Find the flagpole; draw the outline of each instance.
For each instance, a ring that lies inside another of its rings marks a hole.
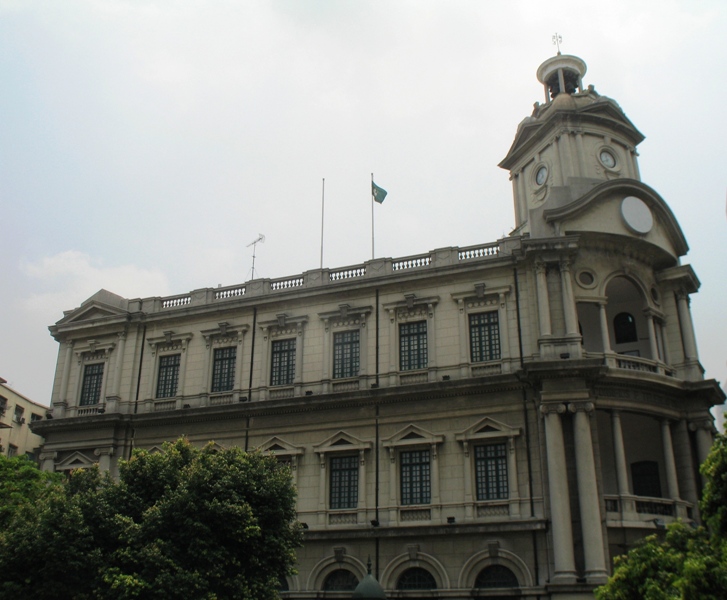
[[[324,229],[324,209],[325,187],[325,177],[322,180],[322,200],[321,207],[322,205],[321,212],[321,241],[320,264],[320,268],[323,269],[323,251]]]
[[[374,252],[374,187],[373,189],[374,181],[374,176],[371,172],[371,220],[372,242],[372,261],[375,257]]]

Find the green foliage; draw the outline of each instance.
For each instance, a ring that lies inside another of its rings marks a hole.
[[[722,538],[727,538],[727,435],[717,435],[708,458],[701,467],[701,473],[707,480],[700,505],[702,513],[712,532]]]
[[[0,455],[0,531],[6,529],[15,515],[20,511],[33,505],[59,490],[60,475],[40,471],[35,464],[25,457],[14,457],[10,458]]]
[[[649,536],[627,554],[616,558],[614,572],[608,583],[596,590],[596,597],[600,600],[719,600],[725,597],[727,581],[727,439],[724,435],[718,435],[710,453],[701,470],[707,481],[700,504],[704,521],[708,524],[709,530],[701,527],[694,529],[681,523],[670,524],[663,540],[656,535]]]
[[[274,600],[280,577],[290,573],[295,559],[294,550],[303,539],[295,515],[295,495],[288,470],[273,458],[236,449],[217,451],[211,444],[199,451],[182,439],[166,445],[160,454],[136,450],[130,460],[121,464],[118,483],[94,470],[74,472],[62,491],[5,533],[0,532],[0,572],[11,574],[0,586],[0,599],[17,597],[87,599],[211,599]]]

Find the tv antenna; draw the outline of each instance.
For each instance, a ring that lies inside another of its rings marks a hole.
[[[255,276],[255,268],[256,248],[258,243],[265,243],[265,237],[263,234],[259,234],[257,238],[252,242],[245,247],[253,246],[252,268],[251,271],[251,280],[254,280]]]

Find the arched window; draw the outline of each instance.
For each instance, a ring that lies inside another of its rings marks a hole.
[[[397,582],[396,590],[429,590],[437,588],[436,582],[433,576],[425,569],[417,567],[413,567],[408,569],[402,573]]]
[[[496,588],[515,588],[519,587],[519,583],[514,573],[506,567],[501,565],[492,565],[485,568],[479,573],[475,582],[475,588],[487,589]]]
[[[326,578],[323,585],[323,591],[354,591],[359,582],[358,578],[350,571],[345,569],[337,569],[329,574]]]
[[[634,342],[638,341],[635,319],[630,313],[623,312],[616,315],[613,322],[615,338],[616,344],[621,344]]]

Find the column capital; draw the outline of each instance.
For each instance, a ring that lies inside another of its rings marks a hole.
[[[591,413],[595,410],[595,403],[588,401],[584,402],[569,403],[568,408],[569,412],[574,413],[578,412]]]
[[[551,403],[547,404],[540,404],[540,410],[541,414],[545,415],[552,414],[564,414],[566,411],[566,405],[562,403]]]
[[[537,274],[545,273],[547,269],[547,263],[543,261],[539,261],[535,263],[535,270]]]
[[[559,264],[560,271],[564,273],[570,272],[572,264],[570,258],[561,259],[561,260]]]
[[[41,452],[39,456],[39,460],[41,461],[52,460],[56,460],[59,454],[55,451],[49,451],[47,452]]]
[[[703,430],[707,431],[711,433],[714,432],[714,427],[712,421],[706,418],[704,419],[699,419],[690,421],[688,426],[690,431],[694,432],[698,430]]]
[[[108,447],[104,447],[96,448],[94,451],[94,455],[97,456],[113,456],[114,454],[114,446],[106,446]]]

